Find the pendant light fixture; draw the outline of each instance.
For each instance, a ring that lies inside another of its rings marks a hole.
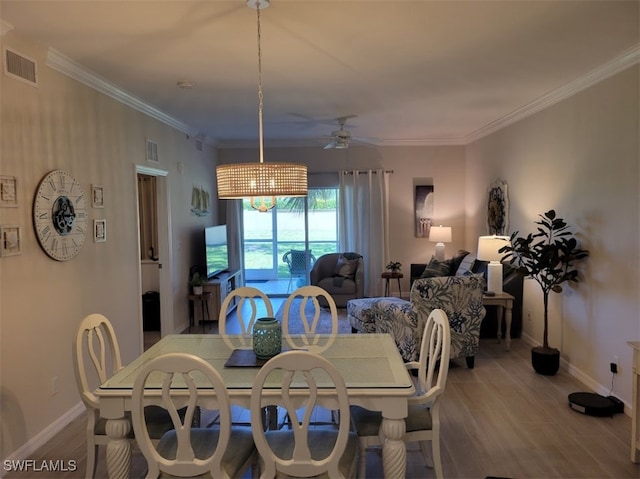
[[[259,154],[259,163],[241,163],[220,165],[216,169],[218,196],[221,199],[240,199],[250,197],[252,207],[260,211],[267,211],[276,206],[276,196],[299,197],[307,195],[307,166],[293,163],[264,163],[263,117],[262,64],[260,11],[269,6],[269,0],[247,0],[247,5],[257,10],[258,78],[258,86]],[[271,202],[266,201],[270,196]]]

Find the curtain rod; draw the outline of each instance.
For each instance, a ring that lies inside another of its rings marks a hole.
[[[341,172],[339,171],[327,171],[323,172],[309,172],[306,174],[310,175],[329,174],[338,174]],[[393,174],[395,170],[384,170],[384,173]],[[364,174],[368,172],[369,171],[362,170],[358,170],[359,175],[360,174]],[[345,171],[345,174],[353,174],[353,172],[351,171]],[[377,174],[377,170],[371,170],[372,173]]]

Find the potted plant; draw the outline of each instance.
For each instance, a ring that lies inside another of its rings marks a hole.
[[[393,273],[399,272],[401,270],[401,266],[402,266],[400,262],[396,262],[392,261],[385,268]]]
[[[544,312],[543,345],[532,348],[532,366],[537,373],[545,375],[553,375],[558,371],[560,353],[558,349],[550,347],[548,341],[548,300],[551,292],[559,293],[563,291],[561,284],[566,281],[579,282],[578,270],[574,268],[574,263],[589,256],[589,252],[578,247],[578,242],[565,221],[557,216],[555,210],[550,210],[540,216],[540,220],[533,222],[538,225],[536,233],[529,234],[525,237],[518,237],[519,231],[514,232],[511,236],[511,244],[500,249],[500,253],[507,253],[503,259],[509,259],[511,264],[523,274],[532,278],[540,285],[543,294]]]
[[[207,280],[205,277],[201,276],[198,272],[194,272],[190,279],[189,283],[192,288],[194,295],[201,295],[203,292],[203,285],[206,284]]]

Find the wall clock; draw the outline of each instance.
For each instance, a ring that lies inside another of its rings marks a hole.
[[[34,200],[33,215],[34,227],[39,243],[47,255],[58,261],[67,261],[74,257],[80,250],[84,243],[87,230],[88,220],[86,198],[80,185],[72,175],[62,170],[54,170],[45,175],[38,186]]]

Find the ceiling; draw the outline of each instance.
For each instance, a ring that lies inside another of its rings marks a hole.
[[[381,145],[463,144],[542,106],[617,68],[638,60],[639,27],[639,1],[540,1],[512,0],[484,1],[272,0],[271,6],[261,12],[265,142],[271,144],[325,145],[340,116],[358,115],[347,120],[346,128],[356,137],[365,137],[367,143]],[[133,97],[184,124],[190,132],[220,146],[255,145],[258,137],[257,10],[246,7],[245,0],[44,1],[0,0],[0,18],[7,33],[24,36],[58,52]],[[177,87],[179,81],[193,82],[191,90]]]

